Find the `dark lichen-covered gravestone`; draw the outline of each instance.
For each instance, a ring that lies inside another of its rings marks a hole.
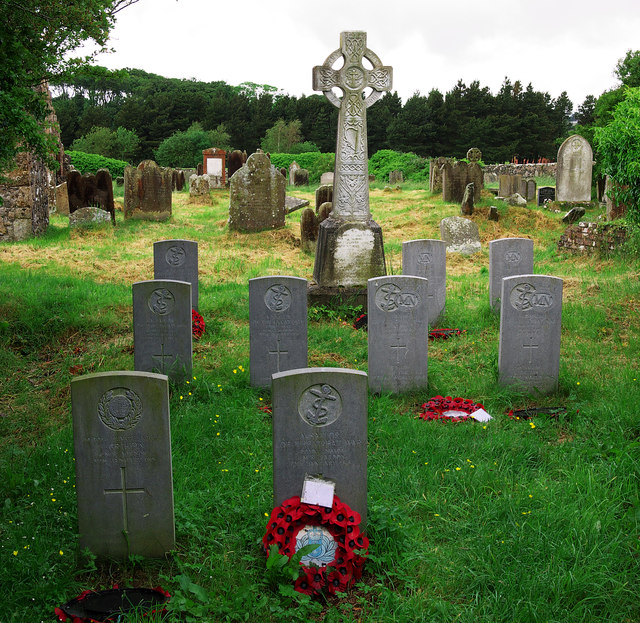
[[[172,213],[172,174],[171,169],[160,168],[153,160],[145,160],[135,168],[128,165],[125,169],[124,212],[125,220],[130,218],[161,221],[169,219]]]

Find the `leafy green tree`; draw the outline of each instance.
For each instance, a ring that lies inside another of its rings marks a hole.
[[[138,0],[70,0],[64,3],[57,0],[4,0],[0,4],[0,107],[0,173],[9,169],[18,151],[33,151],[50,162],[54,144],[52,139],[45,131],[45,121],[48,111],[45,94],[36,88],[44,81],[54,79],[69,70],[87,63],[88,59],[72,58],[71,53],[86,41],[93,41],[104,48],[118,12]]]
[[[606,126],[595,128],[595,140],[602,171],[613,178],[617,183],[615,198],[617,202],[627,205],[627,218],[633,223],[640,226],[640,87],[627,88],[625,92],[624,99],[616,106],[611,116],[611,120]]]
[[[110,158],[127,161],[131,160],[136,156],[140,142],[136,132],[119,127],[114,131],[104,127],[94,127],[88,134],[74,141],[71,146],[72,150],[101,155]]]
[[[198,163],[202,162],[202,151],[215,146],[220,149],[230,149],[229,136],[222,124],[213,131],[205,131],[200,123],[195,122],[184,132],[178,131],[168,138],[161,142],[155,153],[155,159],[161,166],[180,167],[196,167]]]
[[[268,129],[261,143],[262,151],[274,153],[292,153],[291,148],[301,142],[302,137],[301,132],[301,123],[298,119],[287,123],[283,119],[279,119],[272,127]]]

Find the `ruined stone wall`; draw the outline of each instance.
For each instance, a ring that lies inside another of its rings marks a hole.
[[[562,235],[558,243],[558,250],[576,253],[591,253],[599,251],[604,253],[609,252],[614,250],[624,243],[626,236],[626,232],[624,228],[612,225],[596,223],[581,222],[577,224],[569,226]]]
[[[538,164],[534,163],[522,164],[503,164],[485,165],[483,168],[485,183],[490,183],[497,182],[500,175],[522,175],[523,177],[556,176],[556,171],[557,163],[546,163]]]

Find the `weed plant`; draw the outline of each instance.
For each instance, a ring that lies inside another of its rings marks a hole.
[[[429,343],[429,389],[399,396],[369,396],[369,534],[372,546],[362,582],[345,596],[312,600],[291,590],[290,567],[274,563],[268,570],[260,543],[272,505],[272,438],[269,391],[249,387],[248,278],[269,274],[288,274],[311,278],[314,260],[298,248],[299,212],[287,216],[285,229],[252,234],[230,233],[226,225],[228,192],[215,190],[206,203],[192,203],[187,193],[174,193],[173,217],[166,223],[126,222],[118,212],[116,228],[70,232],[63,217],[54,216],[45,237],[0,246],[0,560],[0,622],[52,621],[54,608],[89,588],[160,585],[173,595],[167,621],[420,621],[476,623],[640,621],[639,562],[640,347],[640,264],[636,256],[571,256],[556,252],[562,217],[541,209],[499,207],[500,221],[486,220],[491,198],[481,201],[473,217],[480,229],[483,251],[472,256],[447,256],[447,306],[442,326],[467,330],[461,337]],[[200,253],[200,306],[207,332],[194,346],[194,374],[187,384],[171,387],[170,400],[177,549],[162,560],[99,561],[78,546],[69,382],[76,374],[133,369],[131,283],[153,277],[152,242],[170,237],[198,240]],[[497,387],[498,318],[488,310],[488,241],[513,235],[534,239],[535,271],[564,278],[560,387],[552,396],[528,395]],[[416,185],[394,193],[372,190],[371,210],[384,231],[387,259],[394,272],[401,272],[401,241],[419,238],[439,238],[439,219],[459,213],[459,207],[445,203]],[[367,369],[367,336],[350,325],[359,309],[309,310],[309,365]],[[482,403],[494,419],[486,424],[426,422],[416,417],[423,402],[437,394],[466,397]],[[561,416],[516,420],[505,415],[512,408],[564,406]],[[291,193],[313,201],[312,187]]]

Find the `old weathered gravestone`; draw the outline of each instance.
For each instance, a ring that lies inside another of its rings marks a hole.
[[[235,150],[230,153],[228,161],[228,174],[230,179],[235,172],[241,168],[246,161],[247,157],[246,152],[242,152],[239,150]]]
[[[122,371],[86,375],[71,380],[71,391],[80,548],[88,548],[95,556],[124,559],[132,555],[160,557],[175,548],[168,379],[163,375],[140,372]]]
[[[190,175],[189,182],[189,193],[191,197],[208,197],[211,190],[218,187],[218,183],[212,177],[207,174],[199,175]]]
[[[260,150],[248,157],[246,164],[233,175],[230,181],[229,227],[231,230],[248,231],[258,231],[283,227],[285,223],[285,182],[283,176],[273,167],[267,155]]]
[[[452,216],[441,220],[440,225],[441,238],[446,244],[446,250],[449,252],[456,252],[464,254],[472,254],[480,251],[481,247],[478,226],[471,220],[456,216]]]
[[[461,205],[461,214],[464,216],[471,216],[474,211],[474,183],[470,183],[466,186]]]
[[[443,157],[430,159],[429,168],[429,188],[431,193],[442,192],[442,167],[445,163],[450,161],[450,159]]]
[[[592,170],[593,158],[592,150],[588,141],[580,135],[574,135],[569,137],[563,142],[558,151],[556,177],[556,201],[576,201],[589,202],[591,198]]]
[[[295,160],[290,164],[289,169],[289,181],[290,185],[293,185],[294,183],[295,172],[301,169],[300,168],[300,167]]]
[[[532,178],[525,179],[526,189],[526,193],[525,198],[529,201],[535,201],[536,199],[537,184],[536,180]]]
[[[466,156],[470,163],[471,162],[477,162],[481,160],[482,158],[482,153],[480,149],[475,147],[471,147],[467,152]]]
[[[67,183],[63,182],[56,186],[55,199],[55,204],[56,212],[60,215],[69,215],[69,200],[68,198]]]
[[[295,186],[309,186],[309,171],[306,169],[300,168],[296,170],[295,169],[292,184]]]
[[[326,172],[321,175],[320,184],[323,185],[329,185],[333,186],[334,178],[334,173],[332,172]]]
[[[106,169],[99,169],[96,174],[96,188],[94,198],[95,203],[88,204],[99,207],[110,214],[113,223],[115,226],[115,211],[113,191],[113,184],[110,172]]]
[[[274,374],[272,387],[273,409],[273,460],[274,506],[293,496],[300,495],[305,475],[320,476],[335,482],[335,495],[361,515],[361,526],[366,525],[367,511],[367,376],[365,372],[336,368],[306,368]]]
[[[392,185],[405,182],[404,181],[403,172],[400,170],[394,170],[389,172],[389,184]]]
[[[288,276],[268,276],[249,280],[250,375],[250,384],[255,387],[270,387],[272,374],[296,368],[307,367],[307,279]]]
[[[75,228],[92,226],[96,225],[113,224],[111,216],[109,213],[97,207],[85,207],[76,210],[69,215],[69,226],[71,229]]]
[[[491,308],[497,313],[500,309],[500,302],[502,283],[502,278],[517,275],[533,273],[533,241],[525,238],[505,238],[491,241],[489,245],[489,296]]]
[[[145,160],[136,168],[129,166],[125,167],[124,210],[124,219],[165,220],[171,217],[172,201],[172,178],[170,169],[161,168],[153,160]]]
[[[446,244],[443,240],[427,239],[418,239],[402,243],[402,274],[426,278],[428,282],[427,303],[429,326],[435,326],[444,312],[446,301]]]
[[[318,224],[322,223],[326,218],[328,218],[332,210],[333,206],[332,202],[325,202],[320,205],[318,209],[318,215],[317,213],[318,220]]]
[[[499,355],[499,383],[503,385],[512,385],[532,392],[546,394],[554,392],[558,384],[561,328],[562,294],[562,279],[543,275],[519,275],[502,279]]]
[[[550,186],[545,186],[538,189],[538,206],[542,206],[548,201],[555,201],[555,188]]]
[[[499,177],[499,188],[498,195],[501,197],[509,197],[516,193],[522,194],[523,186],[527,188],[523,181],[522,175],[518,174],[501,174]]]
[[[134,368],[141,371],[158,372],[168,375],[174,382],[181,382],[190,377],[192,368],[192,327],[191,284],[183,281],[167,280],[151,280],[134,283],[132,288],[133,302]]]
[[[338,127],[335,164],[333,209],[329,217],[321,223],[313,277],[319,286],[364,286],[369,278],[385,274],[386,270],[381,227],[371,219],[369,201],[366,110],[391,88],[392,68],[383,65],[379,58],[366,47],[366,32],[348,31],[340,34],[341,47],[328,57],[323,65],[313,68],[313,89],[322,91],[332,104],[339,108]],[[332,66],[340,59],[344,59],[344,65],[336,70]],[[344,96],[340,100],[334,92],[334,88],[340,89]],[[371,93],[363,99],[364,89],[371,89]],[[363,64],[363,58],[369,61],[371,70]]]
[[[315,254],[316,247],[319,228],[319,221],[313,209],[309,208],[305,208],[301,215],[300,225],[301,247],[304,252]]]
[[[333,196],[333,184],[324,184],[326,185],[321,185],[316,189],[315,196],[315,208],[317,213],[319,208],[323,203],[328,202],[332,202]]]
[[[368,370],[370,390],[377,393],[386,392],[398,393],[427,387],[428,339],[428,282],[424,278],[405,275],[396,275],[370,279],[368,283]]]
[[[481,192],[484,186],[484,181],[482,169],[476,162],[468,163],[461,161],[454,162],[445,162],[442,167],[442,184],[443,200],[448,202],[461,203],[462,201],[467,184],[474,182],[474,201],[479,201],[481,197]]]
[[[570,224],[575,222],[581,219],[585,215],[586,211],[584,207],[580,206],[575,206],[568,211],[563,217],[562,221],[565,223]]]
[[[293,212],[308,206],[310,201],[302,199],[296,197],[285,195],[285,211],[287,215]]]
[[[191,292],[192,298],[191,307],[197,311],[199,294],[198,283],[198,243],[194,241],[177,239],[159,241],[155,242],[153,247],[154,255],[154,280],[173,280],[191,283]]]

